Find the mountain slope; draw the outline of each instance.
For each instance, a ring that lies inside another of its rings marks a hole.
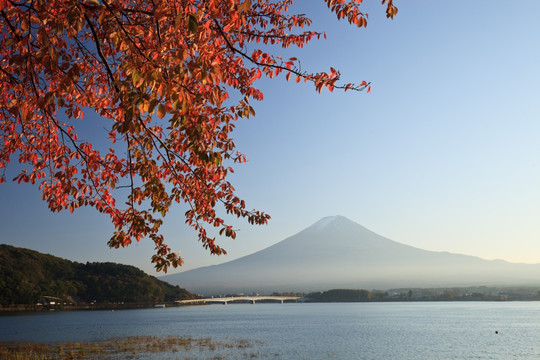
[[[206,294],[220,294],[233,292],[316,291],[334,288],[372,288],[446,286],[540,284],[540,265],[514,264],[499,260],[489,261],[470,256],[422,250],[387,239],[341,216],[324,218],[301,232],[261,251],[223,264],[195,269],[178,274],[163,276],[163,280],[180,285],[194,292]]]
[[[35,304],[44,296],[52,296],[64,299],[76,298],[86,302],[92,301],[103,302],[162,302],[193,298],[192,294],[185,290],[148,275],[136,267],[111,263],[91,263],[81,264],[32,250],[0,244],[0,305],[25,304]]]

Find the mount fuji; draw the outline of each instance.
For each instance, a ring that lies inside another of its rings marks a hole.
[[[187,289],[192,292],[211,295],[241,292],[255,292],[264,293],[293,291],[298,292],[320,291],[336,288],[365,289],[385,289],[399,287],[433,287],[499,285],[540,285],[540,264],[517,264],[499,260],[490,261],[471,256],[423,250],[387,239],[342,216],[325,217],[302,231],[272,246],[247,256],[223,264],[199,268],[176,274],[164,276],[160,279]]]

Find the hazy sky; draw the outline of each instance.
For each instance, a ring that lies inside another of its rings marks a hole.
[[[342,215],[392,240],[429,250],[446,251],[515,262],[540,263],[540,20],[540,0],[508,1],[468,0],[446,1],[420,0],[394,0],[400,11],[393,21],[386,19],[380,0],[369,1],[366,8],[370,15],[367,29],[357,29],[336,20],[321,0],[297,1],[297,8],[314,19],[313,28],[327,32],[327,41],[314,41],[303,50],[291,49],[282,55],[299,57],[304,70],[327,71],[331,65],[340,70],[345,80],[359,83],[363,80],[372,82],[372,93],[315,92],[311,85],[286,83],[284,77],[258,83],[265,96],[264,102],[254,103],[257,117],[238,121],[235,136],[237,147],[247,155],[248,163],[237,167],[232,182],[249,207],[267,211],[273,218],[268,226],[253,228],[245,222],[235,223],[240,230],[236,240],[224,239],[220,243],[230,253],[225,257],[211,257],[196,240],[196,234],[184,225],[184,206],[177,206],[165,220],[164,233],[168,244],[175,250],[181,250],[186,263],[182,270],[228,261],[267,247],[299,231],[325,216]],[[147,239],[126,249],[112,250],[105,245],[114,230],[108,219],[91,208],[57,214],[50,213],[36,188],[29,185],[1,184],[0,189],[0,242],[33,249],[77,261],[111,261],[135,265],[151,273],[152,243]],[[16,173],[8,168],[10,177]]]

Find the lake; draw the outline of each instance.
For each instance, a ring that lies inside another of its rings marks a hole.
[[[174,308],[102,311],[48,312],[0,316],[0,340],[28,340],[41,342],[98,341],[119,337],[144,335],[163,336],[186,336],[224,341],[248,340],[253,344],[247,349],[220,349],[215,353],[194,349],[188,353],[162,354],[155,358],[163,359],[176,358],[204,359],[209,358],[310,359],[540,359],[540,302],[411,302],[407,303],[333,303],[237,304],[178,307]]]

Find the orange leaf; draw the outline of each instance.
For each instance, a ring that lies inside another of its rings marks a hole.
[[[166,113],[166,109],[164,105],[163,104],[159,104],[157,111],[157,114],[160,119],[162,119],[164,117]]]
[[[251,7],[251,0],[245,0],[238,8],[239,11],[242,12],[248,11]]]

